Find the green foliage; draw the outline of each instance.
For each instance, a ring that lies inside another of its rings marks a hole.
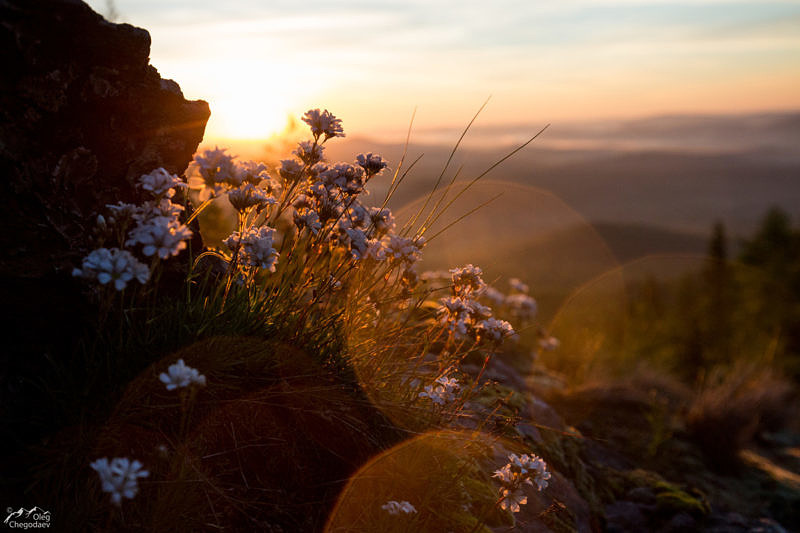
[[[625,295],[624,304],[595,303],[595,315],[608,318],[595,319],[596,347],[591,347],[587,336],[586,349],[592,355],[561,369],[576,378],[599,373],[624,375],[639,364],[655,367],[679,377],[689,384],[700,384],[715,367],[726,368],[741,360],[767,365],[798,379],[800,369],[800,230],[793,229],[787,216],[778,210],[772,210],[752,238],[743,243],[738,259],[730,260],[724,227],[720,224],[714,225],[708,256],[693,269],[686,269],[680,276],[634,276],[624,280],[624,292],[617,289],[617,299]],[[595,299],[614,297],[613,276],[605,293],[597,287]],[[658,258],[652,259],[654,269],[658,267]],[[668,270],[669,264],[665,257],[663,268]]]

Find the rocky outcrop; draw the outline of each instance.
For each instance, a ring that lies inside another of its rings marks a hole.
[[[0,175],[6,207],[0,212],[4,238],[9,240],[0,269],[2,277],[39,278],[73,266],[76,258],[85,248],[95,216],[108,203],[137,200],[133,180],[159,166],[181,174],[202,138],[210,110],[206,102],[185,100],[177,83],[163,79],[149,62],[150,36],[146,31],[127,24],[110,24],[79,0],[1,0],[0,5],[0,44],[3,50],[3,75],[0,79]]]
[[[210,109],[205,101],[186,101],[177,83],[163,79],[149,62],[150,36],[145,30],[126,24],[111,24],[79,0],[0,0],[0,56],[3,65],[0,80],[0,192],[4,198],[0,218],[3,251],[0,257],[0,294],[9,317],[2,323],[7,329],[5,352],[10,360],[35,359],[27,365],[36,365],[75,335],[75,324],[83,315],[79,284],[69,274],[91,247],[91,239],[96,217],[109,203],[140,200],[134,182],[140,175],[160,166],[178,174],[184,171],[203,136]],[[6,394],[21,369],[15,364],[3,366]]]

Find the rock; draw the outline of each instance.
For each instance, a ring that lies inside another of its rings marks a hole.
[[[724,515],[724,519],[728,524],[736,526],[745,527],[748,521],[741,514],[734,512],[729,512]]]
[[[2,366],[2,401],[4,407],[14,410],[13,399],[25,398],[14,381],[19,374],[38,379],[49,366],[45,358],[60,358],[81,326],[91,322],[92,311],[70,271],[92,247],[92,234],[97,214],[116,201],[137,202],[141,199],[134,183],[140,175],[161,166],[174,173],[183,173],[203,136],[210,109],[205,101],[186,101],[175,82],[163,80],[149,63],[150,35],[144,30],[130,25],[109,23],[79,0],[0,0],[0,40],[3,73],[0,83],[0,189],[5,204],[1,212],[3,258],[0,262],[0,292],[7,312],[5,341],[8,364]]]
[[[709,517],[706,523],[705,531],[712,533],[746,533],[748,530],[748,522],[746,518],[739,513],[733,512],[722,513],[718,512],[714,512]]]
[[[767,518],[760,518],[757,522],[749,531],[749,533],[787,533],[786,529],[782,527],[779,523],[771,519]]]
[[[526,422],[521,422],[516,425],[517,432],[523,437],[527,437],[536,443],[542,443],[543,439],[541,434],[538,429],[534,426]]]
[[[512,388],[518,391],[524,391],[526,388],[526,384],[520,372],[515,369],[506,363],[499,357],[493,357],[490,361],[485,372],[484,377],[489,380],[495,380]]]
[[[0,267],[3,279],[10,277],[39,278],[70,270],[87,247],[96,214],[107,204],[139,199],[133,183],[142,174],[161,166],[172,172],[183,173],[202,137],[210,111],[204,101],[186,101],[175,82],[161,79],[155,68],[149,65],[150,36],[145,30],[125,24],[110,24],[79,0],[3,0],[0,4],[0,41],[4,50],[0,100],[0,170],[3,176],[2,189],[7,204],[0,215],[8,245],[5,259]]]
[[[688,533],[693,531],[697,531],[697,522],[692,516],[686,513],[680,513],[673,516],[662,530],[665,533]]]
[[[639,505],[631,501],[621,500],[612,503],[606,506],[605,512],[606,518],[606,531],[613,533],[639,532],[648,530],[648,524],[646,516],[642,511]]]
[[[533,423],[542,426],[558,431],[565,431],[567,427],[563,420],[559,415],[549,404],[532,394],[526,395],[526,403],[520,414],[523,418],[529,420]]]

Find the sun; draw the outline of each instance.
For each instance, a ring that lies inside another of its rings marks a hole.
[[[212,113],[208,126],[209,136],[232,139],[266,139],[284,129],[291,111],[287,103],[274,95],[262,93],[256,95],[250,91],[243,90],[221,96],[212,101],[211,107]]]
[[[284,130],[289,116],[293,113],[297,97],[292,91],[290,85],[277,83],[266,65],[257,63],[250,65],[239,61],[218,65],[212,70],[220,75],[213,83],[207,85],[208,92],[206,97],[210,104],[211,114],[207,128],[207,137],[244,140],[266,139]]]

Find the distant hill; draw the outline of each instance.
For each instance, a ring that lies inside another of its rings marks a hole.
[[[594,223],[593,227],[608,246],[619,261],[624,263],[640,257],[657,254],[705,254],[708,246],[708,236],[673,231],[651,226],[618,224],[612,223]]]
[[[795,216],[800,216],[800,113],[763,113],[747,115],[693,116],[669,116],[623,122],[554,125],[540,138],[491,173],[488,177],[541,188],[552,192],[590,221],[627,225],[649,226],[682,233],[705,234],[716,220],[722,220],[733,235],[749,234],[768,208],[778,205]],[[437,178],[453,146],[415,143],[413,133],[406,166],[419,155],[425,153],[397,193],[392,203],[396,208],[422,195]],[[521,138],[522,126],[508,126],[509,135],[501,136],[502,127],[477,128],[469,135],[487,142],[483,145],[475,140],[456,155],[445,179],[463,165],[460,177],[467,179],[475,176],[511,149],[511,145],[488,144],[490,138]],[[396,165],[402,153],[403,146],[350,137],[329,144],[328,153],[331,158],[349,160],[356,152],[369,151],[379,152]],[[378,196],[386,189],[377,181],[372,187]],[[523,129],[529,133],[537,131],[541,125],[532,125]],[[458,135],[453,131],[453,143]]]

